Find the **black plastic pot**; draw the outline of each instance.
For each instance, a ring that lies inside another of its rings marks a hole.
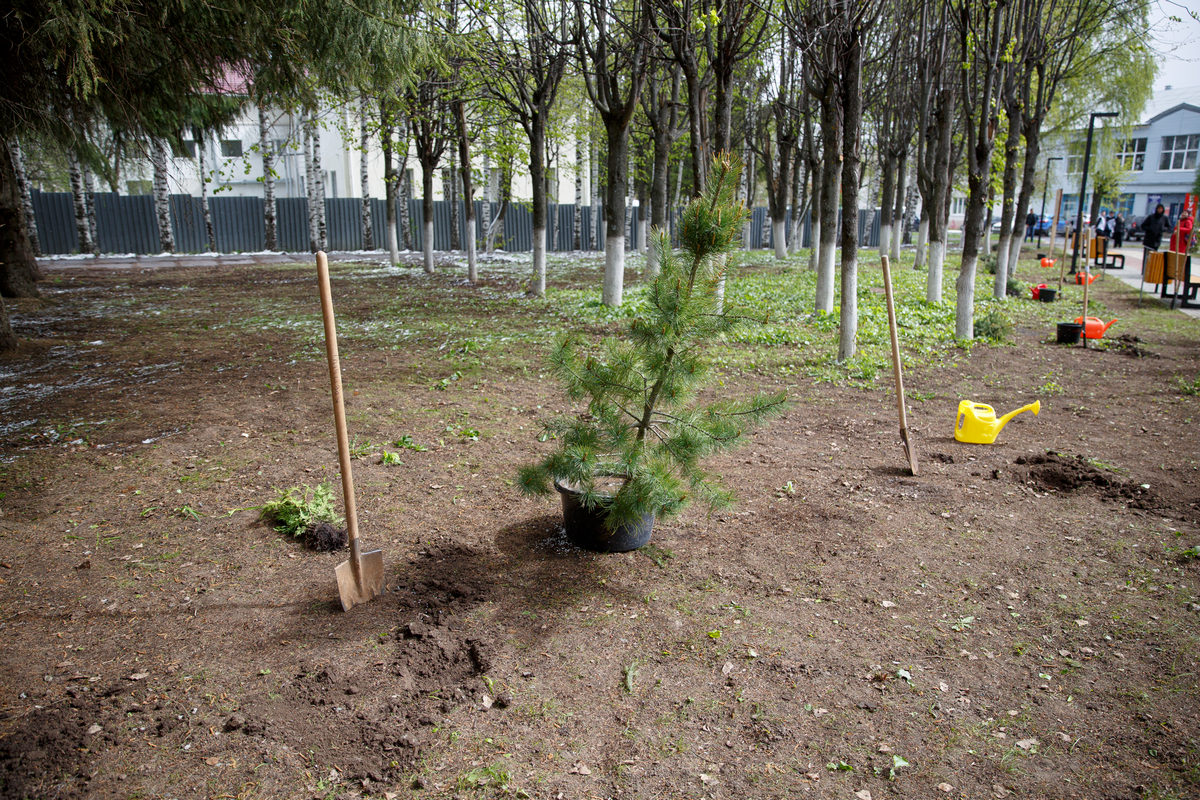
[[[605,523],[606,512],[602,507],[586,508],[582,501],[582,493],[574,488],[555,481],[554,485],[562,499],[565,532],[569,540],[578,547],[599,552],[624,552],[638,549],[648,543],[651,537],[655,515],[647,514],[638,522],[620,526],[614,531],[609,531]]]
[[[1038,299],[1042,302],[1053,302],[1056,298],[1056,294],[1057,290],[1053,288],[1044,288],[1039,291]]]
[[[1061,344],[1072,345],[1079,343],[1083,330],[1083,324],[1073,322],[1057,323],[1057,343]]]

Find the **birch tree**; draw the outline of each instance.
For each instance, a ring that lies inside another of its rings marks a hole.
[[[162,252],[173,253],[176,246],[170,210],[168,176],[168,161],[167,146],[163,139],[154,137],[150,144],[153,175],[153,191],[157,231]]]

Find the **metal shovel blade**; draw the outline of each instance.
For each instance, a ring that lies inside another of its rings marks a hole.
[[[349,559],[337,565],[335,571],[340,599],[343,611],[348,611],[355,605],[369,601],[381,593],[384,585],[384,572],[381,549],[360,554],[358,575],[355,574],[354,563]]]

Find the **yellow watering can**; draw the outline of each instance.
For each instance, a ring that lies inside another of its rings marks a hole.
[[[980,444],[992,444],[999,433],[1012,418],[1025,411],[1032,411],[1036,416],[1040,409],[1040,402],[1036,401],[997,418],[994,408],[985,404],[964,400],[959,403],[955,429],[955,439],[961,442]]]

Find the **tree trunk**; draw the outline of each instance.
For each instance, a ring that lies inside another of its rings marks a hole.
[[[203,132],[198,128],[193,131],[195,143],[198,174],[200,179],[201,197],[201,210],[206,232],[207,247],[210,252],[216,252],[215,234],[208,197],[208,173],[205,158],[204,147],[205,143]]]
[[[1010,249],[1019,252],[1022,237],[1014,238],[1015,234],[1014,230],[1020,222],[1023,235],[1023,220],[1015,219],[1017,173],[1022,117],[1019,107],[1015,105],[1009,106],[1008,133],[1004,149],[1004,163],[1002,177],[1001,229],[999,234],[996,259],[996,269],[993,290],[995,300],[1004,300],[1008,297],[1006,292]]]
[[[704,118],[705,93],[702,88],[697,66],[691,63],[682,65],[688,90],[689,142],[692,162],[694,187],[693,196],[698,196],[703,193],[707,182],[707,139]]]
[[[986,172],[980,173],[969,169],[968,180],[968,194],[964,224],[962,265],[956,284],[956,307],[955,334],[957,338],[967,340],[973,338],[973,307],[976,275],[979,254],[984,238],[984,218],[987,210],[986,203],[987,188],[984,184]]]
[[[36,256],[42,255],[37,230],[37,224],[32,199],[32,189],[27,177],[24,162],[24,155],[19,141],[14,139],[11,144],[11,156],[22,207],[30,250]]]
[[[361,216],[361,229],[362,249],[370,251],[375,249],[369,182],[369,163],[370,129],[368,124],[367,101],[364,93],[360,97],[360,172]]]
[[[411,176],[406,166],[407,158],[402,158],[400,162],[399,203],[400,226],[405,250],[411,251],[415,249],[415,240],[411,209],[412,195],[412,183]]]
[[[264,208],[264,248],[269,251],[278,250],[277,215],[275,196],[275,158],[274,145],[271,138],[271,130],[265,109],[261,104],[258,108],[259,126],[259,144],[263,166]]]
[[[895,199],[892,218],[893,222],[893,231],[891,239],[890,256],[893,263],[899,263],[901,240],[907,238],[908,228],[904,213],[905,203],[908,188],[907,175],[907,150],[899,154],[896,177]]]
[[[437,161],[426,158],[421,158],[423,198],[422,196],[422,247],[424,271],[428,274],[433,274],[434,270],[433,254],[434,238],[434,204],[433,195],[434,175]]]
[[[809,242],[810,250],[808,267],[811,271],[819,272],[819,261],[821,233],[821,220],[824,213],[823,176],[822,161],[814,165],[810,163],[809,173],[812,184],[812,195],[810,217],[811,221]]]
[[[576,164],[575,168],[573,224],[572,235],[572,246],[575,251],[582,250],[582,224],[583,192],[584,146],[583,138],[577,135],[575,145]]]
[[[307,112],[303,112],[301,120],[305,165],[305,187],[307,219],[311,253],[320,250],[317,217],[317,204],[315,200],[315,190],[312,131]]]
[[[399,263],[397,223],[397,176],[394,163],[394,151],[393,132],[391,124],[385,120],[381,126],[380,138],[384,162],[385,208],[387,239],[390,263],[394,266]]]
[[[325,203],[325,181],[322,167],[321,154],[320,127],[318,121],[318,109],[313,109],[310,116],[310,123],[312,127],[313,177],[316,205],[316,220],[319,250],[328,250],[327,225]]]
[[[84,164],[83,170],[84,190],[84,198],[86,210],[86,216],[90,240],[92,244],[92,255],[99,255],[99,245],[97,231],[96,209],[95,204],[96,190],[94,176],[90,168]]]
[[[918,225],[918,233],[914,261],[914,270],[920,270],[926,267],[926,254],[929,238],[929,220],[923,215]]]
[[[545,161],[546,141],[546,120],[544,114],[539,111],[533,114],[530,127],[530,175],[532,183],[533,206],[532,211],[532,277],[528,290],[529,294],[539,297],[545,296],[546,276],[547,186]]]
[[[650,226],[656,230],[667,230],[669,225],[668,218],[668,186],[670,167],[669,161],[672,143],[669,129],[660,133],[656,133],[653,142],[653,153],[652,176],[650,186]],[[656,247],[650,245],[647,256],[646,273],[648,279],[653,280],[660,272],[659,254]]]
[[[36,259],[29,243],[11,150],[8,141],[0,139],[0,297],[35,297],[39,294],[35,283],[39,275]],[[12,349],[5,345],[4,329],[8,329],[8,315],[0,309],[0,349]],[[10,344],[15,347],[15,338]],[[11,337],[11,329],[6,336]]]
[[[459,208],[459,199],[457,175],[457,167],[451,162],[442,172],[443,184],[443,194],[447,208],[449,220],[450,236],[449,248],[452,252],[461,250],[461,237],[459,227],[461,223]]]
[[[842,134],[835,105],[836,99],[830,98],[822,104],[822,119],[824,154],[822,165],[822,193],[820,247],[815,305],[816,313],[832,313],[835,294],[835,254],[837,235],[838,206]]]
[[[887,255],[890,251],[893,228],[894,210],[894,203],[896,188],[897,158],[888,153],[883,159],[881,165],[882,180],[880,206],[880,233],[878,246],[880,256]]]
[[[845,361],[855,355],[858,320],[857,291],[858,207],[862,113],[861,75],[862,67],[862,32],[857,28],[849,32],[842,61],[842,79],[841,102],[843,113],[842,209],[841,238],[841,300],[839,348],[839,361]]]
[[[78,158],[73,151],[68,151],[68,169],[73,201],[75,224],[78,242],[78,249],[81,254],[93,253],[95,248],[91,238],[91,226],[89,225],[86,192],[83,177],[82,167]]]
[[[153,169],[153,191],[157,229],[162,252],[171,253],[175,252],[175,242],[170,211],[167,155],[166,146],[162,139],[154,138],[151,143],[151,158]]]
[[[1036,178],[1036,166],[1040,153],[1040,123],[1025,125],[1025,140],[1026,144],[1022,172],[1022,177],[1016,212],[1016,219],[1023,221],[1030,210]],[[1010,249],[1009,262],[1007,266],[1007,273],[1010,278],[1014,275],[1020,252],[1020,246]]]
[[[798,153],[793,162],[794,177],[792,182],[790,206],[791,210],[789,252],[794,255],[802,248],[803,222],[809,201],[807,190],[808,174],[807,161]]]
[[[461,99],[454,101],[453,106],[458,132],[458,144],[463,203],[466,228],[466,247],[468,263],[468,281],[474,283],[478,281],[477,266],[477,245],[476,216],[474,202],[475,189],[471,164],[467,123],[465,113],[465,104]]]
[[[483,196],[481,206],[480,229],[484,236],[486,252],[491,253],[494,241],[491,233],[492,205],[495,200],[495,176],[491,163],[490,154],[485,147],[483,155],[482,175],[483,181]]]
[[[613,307],[621,305],[623,297],[626,201],[628,174],[628,126],[622,121],[606,122],[607,156],[606,160],[607,178],[605,189],[606,240],[605,255],[605,267],[602,296],[603,305]]]
[[[0,352],[11,352],[16,350],[19,345],[19,341],[12,330],[4,301],[2,296],[0,296]]]
[[[594,134],[589,134],[590,146],[590,181],[589,185],[590,195],[590,244],[589,249],[600,250],[600,217],[601,211],[600,190],[599,152],[597,140]]]

